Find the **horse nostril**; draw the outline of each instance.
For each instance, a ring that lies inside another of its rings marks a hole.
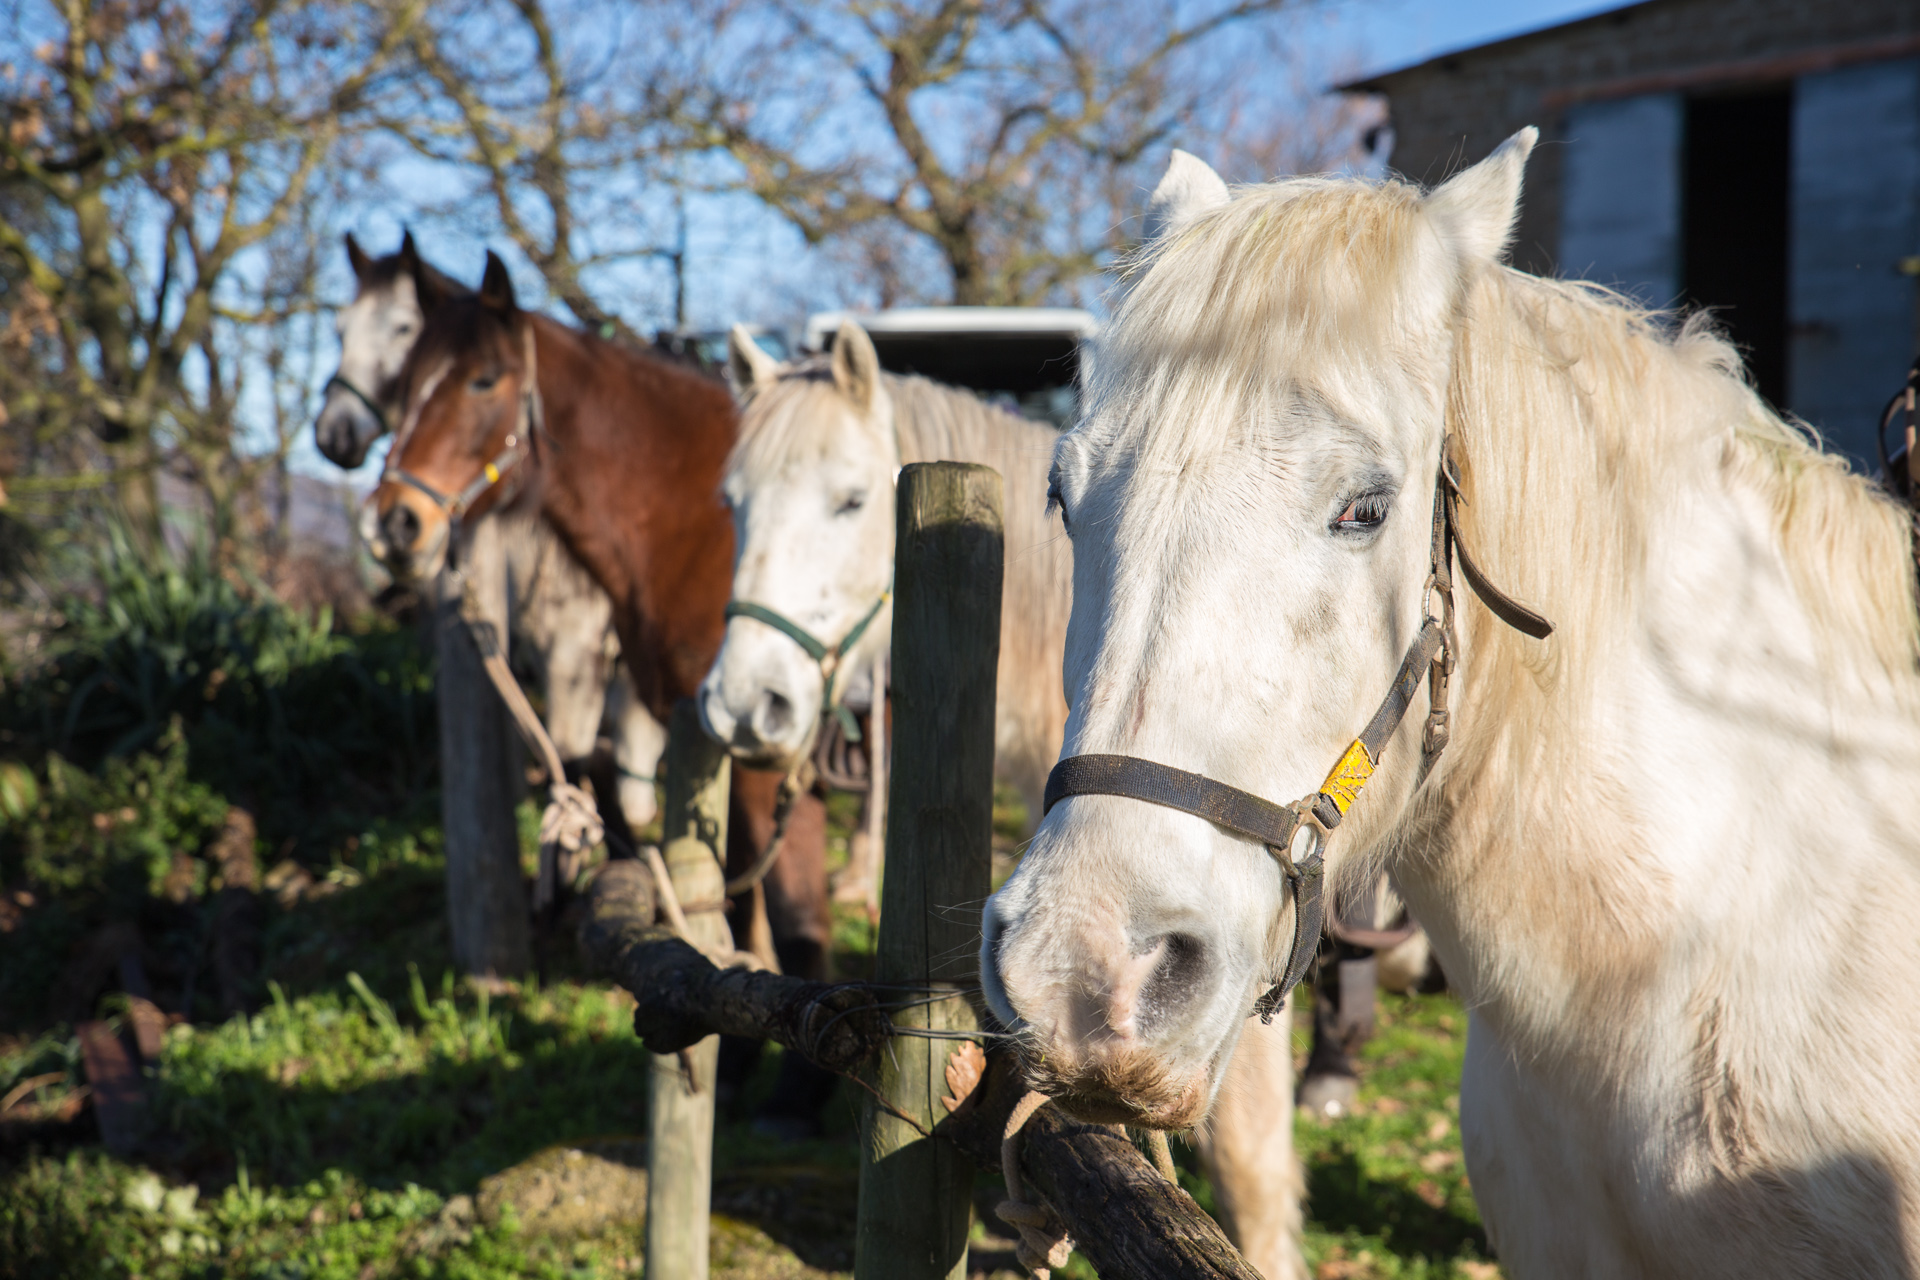
[[[784,738],[794,723],[793,706],[790,700],[778,692],[767,691],[756,709],[754,719],[763,741],[776,741]]]
[[[1166,935],[1156,943],[1160,951],[1159,961],[1141,984],[1137,1004],[1141,1024],[1149,1025],[1202,998],[1209,964],[1206,947],[1199,939],[1187,934],[1175,933]]]
[[[397,552],[407,552],[413,548],[421,533],[421,521],[406,503],[398,503],[381,518],[381,528],[391,548]]]

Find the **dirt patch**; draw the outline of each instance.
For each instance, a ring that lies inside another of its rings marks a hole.
[[[617,1138],[549,1148],[508,1169],[482,1181],[476,1205],[483,1222],[497,1223],[511,1206],[522,1231],[555,1236],[590,1235],[615,1225],[644,1223],[647,1193],[646,1140]]]

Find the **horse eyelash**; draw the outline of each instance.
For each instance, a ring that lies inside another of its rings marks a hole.
[[[1390,511],[1393,493],[1385,489],[1374,489],[1359,494],[1349,500],[1335,519],[1333,527],[1338,531],[1349,532],[1361,532],[1373,529],[1384,523]],[[1354,512],[1354,519],[1348,519],[1348,512]]]

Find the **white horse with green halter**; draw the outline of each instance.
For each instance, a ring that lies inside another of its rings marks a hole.
[[[1047,503],[1047,476],[1056,432],[985,405],[970,393],[882,372],[871,341],[856,323],[839,329],[831,357],[788,366],[763,353],[743,330],[733,332],[733,376],[745,395],[741,435],[723,484],[738,528],[733,603],[723,645],[701,690],[700,705],[708,730],[746,760],[787,767],[810,749],[824,709],[870,703],[873,660],[890,645],[896,475],[905,462],[947,460],[989,464],[1003,475],[1006,563],[996,716],[996,773],[1021,791],[1036,819],[1066,715],[1060,663],[1070,602],[1071,550]],[[1279,1024],[1247,1039],[1233,1057],[1225,1121],[1199,1136],[1229,1225],[1240,1247],[1269,1280],[1295,1280],[1306,1275],[1299,1248],[1301,1182],[1291,1146],[1293,1067],[1287,1029]]]
[[[1355,884],[1389,866],[1471,1014],[1460,1118],[1471,1183],[1506,1274],[1516,1277],[1908,1276],[1920,1255],[1920,1016],[1905,979],[1920,961],[1920,636],[1907,515],[1760,401],[1707,321],[1671,326],[1600,288],[1526,275],[1502,265],[1534,130],[1429,194],[1403,182],[1304,179],[1230,193],[1216,180],[1184,183],[1103,341],[1081,424],[1059,442],[1053,482],[1075,540],[1075,606],[1067,646],[1068,756],[1137,766],[1069,765],[1024,864],[988,905],[981,964],[989,1003],[1024,1034],[1034,1081],[1083,1114],[1178,1126],[1206,1112],[1256,1002],[1286,967],[1302,885],[1318,859]],[[1406,718],[1368,724],[1411,652]],[[1255,801],[1209,821],[1189,799]],[[1499,589],[1551,620],[1548,634]]]
[[[1048,769],[1057,753],[1066,712],[1058,665],[1069,606],[1070,548],[1046,509],[1046,472],[1055,432],[989,406],[968,392],[882,372],[870,338],[850,321],[838,331],[832,355],[788,366],[768,355],[740,328],[731,335],[732,366],[744,403],[740,437],[723,482],[737,529],[735,580],[724,642],[699,696],[708,730],[742,759],[767,766],[791,766],[812,747],[821,716],[845,704],[868,706],[873,661],[890,647],[895,477],[904,463],[931,460],[973,461],[997,468],[1004,478],[1007,551],[996,724],[996,774],[1019,789],[1037,815]]]

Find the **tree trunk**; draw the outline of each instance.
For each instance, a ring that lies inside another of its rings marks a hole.
[[[479,654],[460,616],[460,590],[451,575],[443,573],[437,585],[436,636],[443,826],[447,860],[448,903],[453,961],[462,974],[516,978],[532,967],[528,894],[521,875],[519,841],[514,811],[519,763],[510,717],[486,675]],[[479,522],[462,562],[482,615],[504,636],[508,617],[504,566],[496,520]]]

